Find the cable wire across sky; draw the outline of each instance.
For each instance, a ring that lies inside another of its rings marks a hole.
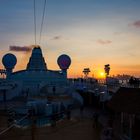
[[[34,35],[35,45],[40,44],[41,44],[42,33],[44,21],[46,8],[47,0],[44,0],[43,8],[43,12],[42,15],[40,29],[39,36],[39,40],[37,43],[37,26],[36,21],[37,23],[36,9],[36,0],[33,1],[34,5]]]

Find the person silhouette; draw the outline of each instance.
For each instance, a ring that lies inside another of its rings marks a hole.
[[[56,87],[54,86],[53,85],[52,92],[53,90],[53,95],[55,95],[56,91]]]

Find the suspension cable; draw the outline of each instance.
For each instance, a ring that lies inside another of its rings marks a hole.
[[[42,17],[41,25],[40,30],[39,43],[40,45],[41,41],[42,33],[43,26],[45,15],[46,6],[47,0],[44,0],[44,5]]]
[[[35,44],[36,46],[36,4],[35,0],[33,1],[34,3],[34,34]]]

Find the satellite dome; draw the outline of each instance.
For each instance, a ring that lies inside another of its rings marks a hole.
[[[59,64],[60,69],[65,70],[67,70],[69,67],[71,63],[71,60],[69,56],[65,54],[61,55],[60,55],[57,60],[58,66]]]
[[[13,69],[17,62],[17,60],[16,56],[10,53],[8,53],[4,55],[2,59],[2,62],[5,68],[8,69]]]

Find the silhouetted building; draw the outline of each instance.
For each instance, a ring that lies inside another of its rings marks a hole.
[[[115,112],[114,125],[114,129],[115,135],[119,137],[132,139],[137,140],[139,140],[140,138],[140,132],[139,134],[140,126],[140,88],[123,88],[125,87],[121,88],[118,91],[112,98],[109,102],[108,104],[111,109]]]

